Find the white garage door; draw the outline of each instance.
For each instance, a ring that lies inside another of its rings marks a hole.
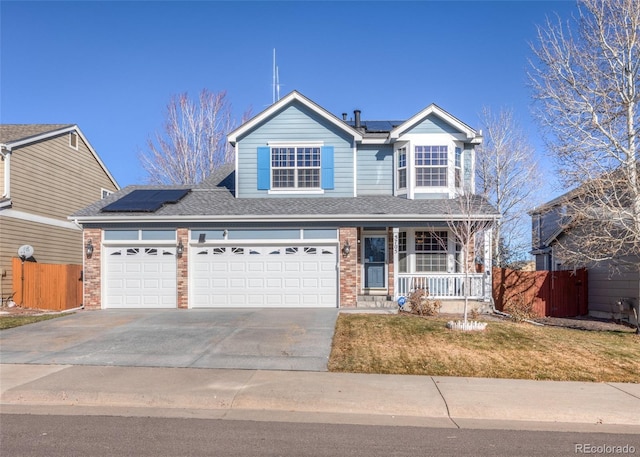
[[[266,246],[231,246],[191,247],[190,262],[191,291],[189,295],[191,307],[337,307],[337,245],[295,246]]]
[[[176,247],[105,247],[105,308],[173,308],[177,307],[176,294]]]

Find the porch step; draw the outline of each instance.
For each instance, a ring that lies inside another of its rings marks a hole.
[[[382,296],[362,295],[357,297],[356,308],[374,308],[393,309],[397,309],[398,307],[397,303],[392,300],[390,296]]]

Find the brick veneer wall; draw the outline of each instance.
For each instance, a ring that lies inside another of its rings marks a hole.
[[[188,228],[177,228],[177,243],[183,242],[182,243],[184,247],[182,255],[177,257],[177,304],[178,308],[185,309],[189,307],[188,300],[188,259],[189,249]]]
[[[357,238],[357,228],[339,228],[339,260],[340,269],[339,274],[340,278],[339,285],[339,289],[340,307],[344,308],[355,307],[357,299],[357,253],[358,249]],[[344,256],[342,252],[342,248],[348,240],[351,247],[349,255]]]
[[[83,304],[85,309],[90,310],[97,310],[101,309],[101,249],[102,229],[85,229],[83,233],[83,247],[90,239],[94,249],[91,258],[87,258],[84,254],[84,264],[83,279],[84,283]]]

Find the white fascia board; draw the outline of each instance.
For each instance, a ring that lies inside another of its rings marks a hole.
[[[390,133],[390,139],[396,139],[401,136],[402,133],[421,121],[431,114],[434,114],[458,130],[465,134],[465,140],[470,142],[477,141],[481,142],[481,138],[474,129],[469,126],[433,103],[400,125],[393,129]]]
[[[498,215],[486,215],[480,214],[470,218],[464,215],[457,216],[449,214],[442,214],[428,215],[414,214],[382,215],[374,214],[368,215],[339,214],[335,215],[282,215],[275,217],[271,215],[266,216],[254,215],[212,216],[179,216],[163,217],[141,216],[127,216],[106,218],[93,216],[69,218],[80,224],[149,223],[149,222],[178,224],[205,223],[236,223],[240,222],[253,223],[266,222],[270,223],[285,222],[357,222],[361,221],[370,222],[404,222],[409,221],[426,222],[463,220],[482,221],[490,221],[498,219]]]
[[[51,226],[74,230],[78,230],[79,228],[76,224],[57,219],[16,210],[12,209],[6,209],[0,212],[0,217],[6,217]]]
[[[356,129],[350,126],[323,108],[301,94],[295,90],[290,93],[251,119],[235,130],[228,134],[227,139],[231,144],[235,144],[238,138],[246,132],[266,120],[283,107],[294,101],[298,101],[336,126],[353,136],[356,141],[362,141],[362,134]]]

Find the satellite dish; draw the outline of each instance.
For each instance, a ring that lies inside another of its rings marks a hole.
[[[18,250],[18,256],[23,260],[32,257],[34,253],[34,248],[30,245],[22,245]]]

